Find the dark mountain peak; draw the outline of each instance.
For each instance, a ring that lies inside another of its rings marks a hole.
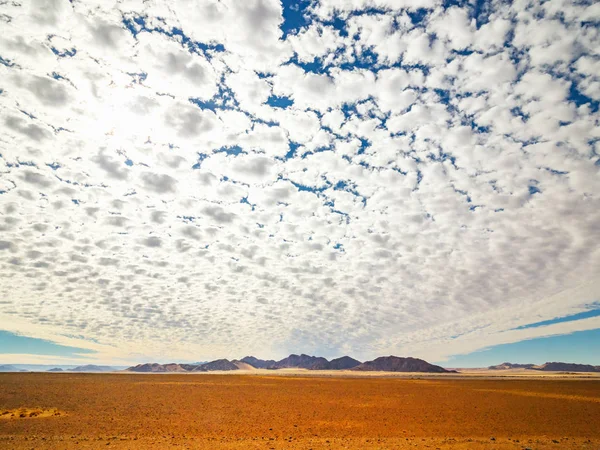
[[[348,356],[344,356],[328,361],[323,358],[313,364],[308,368],[311,370],[347,370],[357,366],[361,364],[360,361],[354,359]]]
[[[586,364],[569,363],[559,362],[547,362],[541,366],[537,366],[533,367],[537,370],[546,371],[557,371],[580,372],[600,372],[600,367]]]
[[[200,371],[204,372],[209,371],[222,371],[239,370],[239,368],[232,362],[226,359],[219,359],[195,367],[192,371]]]
[[[351,357],[347,356],[342,356],[342,357],[330,360],[330,365],[332,370],[345,370],[350,369],[357,366],[361,364],[361,362]]]
[[[272,369],[293,368],[303,368],[308,369],[317,363],[322,363],[320,364],[328,363],[327,359],[321,357],[317,357],[304,354],[298,355],[292,354],[283,359],[268,367],[268,368]]]
[[[240,360],[241,362],[246,363],[256,368],[267,368],[276,364],[276,360],[264,360],[251,356],[246,356]]]
[[[321,360],[316,362],[309,367],[307,368],[310,370],[332,370],[331,368],[331,364],[328,360],[323,361]]]
[[[379,357],[372,361],[368,361],[353,368],[350,370],[365,371],[377,371],[400,372],[415,372],[438,373],[451,373],[452,371],[447,370],[439,366],[431,364],[421,359],[410,357],[398,357],[391,355],[386,357]]]

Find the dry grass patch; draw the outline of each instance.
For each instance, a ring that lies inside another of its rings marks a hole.
[[[57,417],[64,416],[65,413],[55,408],[43,409],[45,408],[34,408],[23,407],[15,409],[0,409],[0,419],[10,420],[13,419],[44,418],[49,417]]]

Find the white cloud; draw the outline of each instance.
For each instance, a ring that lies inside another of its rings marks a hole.
[[[599,118],[598,35],[582,22],[598,17],[598,7],[555,2],[486,8],[477,18],[471,6],[444,8],[436,1],[353,0],[313,2],[304,12],[307,26],[284,33],[283,5],[273,0],[202,2],[175,0],[159,4],[134,0],[109,4],[46,2],[1,4],[3,34],[0,40],[0,127],[0,328],[98,352],[94,360],[105,361],[229,357],[250,353],[275,357],[290,351],[369,357],[384,353],[411,354],[437,360],[497,344],[597,327],[596,319],[516,330],[520,326],[585,310],[600,294],[596,279],[599,267]]]
[[[214,67],[203,56],[190,52],[177,41],[164,35],[158,35],[154,33],[142,33],[138,38],[138,45],[140,49],[136,55],[136,59],[140,72],[149,74],[144,81],[145,85],[151,88],[156,92],[171,94],[183,99],[191,98],[210,99],[217,93],[217,85],[218,77]]]
[[[299,61],[303,62],[310,63],[316,58],[322,58],[332,54],[343,45],[339,32],[332,27],[315,24],[301,31],[297,34],[289,36],[288,40]]]
[[[343,15],[347,15],[355,10],[379,9],[392,10],[407,9],[413,11],[422,8],[432,8],[440,2],[436,0],[353,0],[349,1],[343,0],[322,0],[317,2],[314,8],[314,13],[322,19],[328,19],[335,13]]]

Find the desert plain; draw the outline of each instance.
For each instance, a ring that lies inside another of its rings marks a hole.
[[[600,449],[600,378],[556,374],[544,377],[530,378],[524,375],[510,377],[460,376],[346,376],[342,374],[325,376],[307,376],[300,372],[274,375],[262,372],[255,374],[152,374],[0,373],[0,449],[70,449],[93,448],[146,449],[154,448],[225,449],[407,449],[418,448],[441,449]]]

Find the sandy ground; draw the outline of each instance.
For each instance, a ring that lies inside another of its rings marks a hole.
[[[288,369],[269,370],[265,369],[256,369],[251,366],[249,370],[214,372],[207,372],[203,374],[248,375],[278,376],[323,377],[384,378],[427,379],[462,379],[466,378],[495,379],[509,378],[514,379],[544,379],[548,378],[555,379],[591,379],[600,380],[600,373],[583,372],[579,373],[571,372],[547,372],[534,370],[520,369],[499,370],[479,369],[453,369],[459,373],[415,373],[367,371],[335,370],[313,370],[292,368]]]
[[[289,376],[272,375],[246,375],[184,374],[162,375],[122,374],[0,374],[0,413],[25,408],[29,410],[62,411],[60,416],[15,417],[0,421],[0,448],[29,449],[117,448],[130,449],[162,448],[293,449],[347,448],[352,449],[402,449],[415,448],[446,449],[600,449],[600,379],[574,380],[548,377],[535,379],[424,378],[300,376],[297,372]]]
[[[124,371],[112,372],[112,374],[130,375],[134,374],[154,376],[188,375],[193,376],[227,375],[236,376],[244,375],[255,376],[261,376],[308,377],[361,378],[391,378],[414,379],[507,379],[565,379],[580,380],[587,379],[600,381],[600,373],[580,372],[548,372],[522,369],[502,370],[476,369],[454,369],[459,373],[418,373],[390,372],[338,370],[313,370],[293,368],[272,370],[264,369],[257,369],[245,363],[238,363],[238,367],[242,370],[230,371],[193,372],[140,373]]]

